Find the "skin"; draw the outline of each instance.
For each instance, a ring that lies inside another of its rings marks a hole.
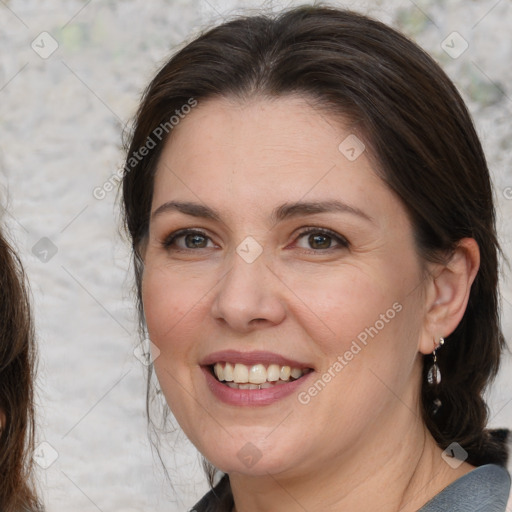
[[[188,437],[211,463],[230,475],[237,512],[325,510],[340,511],[362,510],[415,511],[445,486],[474,468],[465,462],[455,470],[443,461],[440,450],[422,422],[419,404],[422,355],[431,353],[439,336],[448,336],[461,320],[479,263],[479,250],[473,239],[463,239],[449,263],[438,265],[424,263],[414,244],[412,227],[404,207],[373,170],[366,151],[350,162],[337,148],[352,130],[315,109],[304,99],[292,96],[275,100],[256,98],[247,101],[218,99],[203,102],[176,127],[161,156],[156,175],[149,234],[144,249],[143,301],[150,338],[161,352],[154,366],[167,402]],[[299,403],[296,392],[272,405],[239,407],[219,402],[209,390],[199,362],[212,352],[226,349],[271,351],[311,365],[315,372],[313,382],[329,369],[365,328],[373,325],[396,302],[403,308],[307,405]],[[302,213],[276,222],[271,213],[285,202],[338,200],[360,210],[367,218],[347,212]],[[170,210],[154,213],[168,201],[193,202],[213,209],[220,218],[215,220]],[[183,236],[168,248],[163,245],[169,235],[184,227],[204,231],[199,248],[187,248]],[[318,247],[300,233],[310,227],[329,229],[350,242],[348,247],[327,236]],[[248,263],[234,251],[247,236],[253,237],[264,250],[253,263]],[[259,451],[261,459],[250,468],[236,455],[250,441]]]

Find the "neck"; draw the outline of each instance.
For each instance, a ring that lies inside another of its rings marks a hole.
[[[380,420],[359,437],[360,441],[341,453],[335,453],[329,461],[315,467],[308,465],[275,475],[256,476],[231,473],[230,478],[236,512],[300,512],[325,509],[335,512],[346,512],[356,510],[378,510],[382,512],[413,512],[418,510],[430,499],[452,482],[474,468],[466,463],[453,470],[441,457],[442,452],[422,422],[419,409],[415,415],[400,402],[393,414],[388,414],[387,425]]]

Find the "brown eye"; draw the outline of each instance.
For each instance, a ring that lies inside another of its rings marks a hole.
[[[327,249],[331,247],[332,239],[330,236],[323,234],[312,234],[308,236],[308,243],[312,249]]]
[[[348,248],[350,243],[345,238],[338,234],[324,229],[312,228],[307,230],[298,236],[296,244],[299,248],[317,251],[321,251]]]

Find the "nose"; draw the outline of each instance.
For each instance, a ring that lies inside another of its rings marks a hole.
[[[249,263],[235,253],[230,268],[215,289],[215,295],[211,309],[212,316],[219,322],[238,332],[249,332],[256,329],[278,325],[283,321],[286,315],[282,291],[277,278],[268,267],[263,257],[258,258],[255,262]]]

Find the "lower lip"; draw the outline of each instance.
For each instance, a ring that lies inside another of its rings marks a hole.
[[[201,367],[205,376],[208,387],[215,397],[226,404],[238,406],[262,406],[272,404],[294,393],[314,372],[311,372],[298,379],[285,384],[275,385],[269,388],[252,390],[234,389],[218,381],[211,373],[209,368]]]

